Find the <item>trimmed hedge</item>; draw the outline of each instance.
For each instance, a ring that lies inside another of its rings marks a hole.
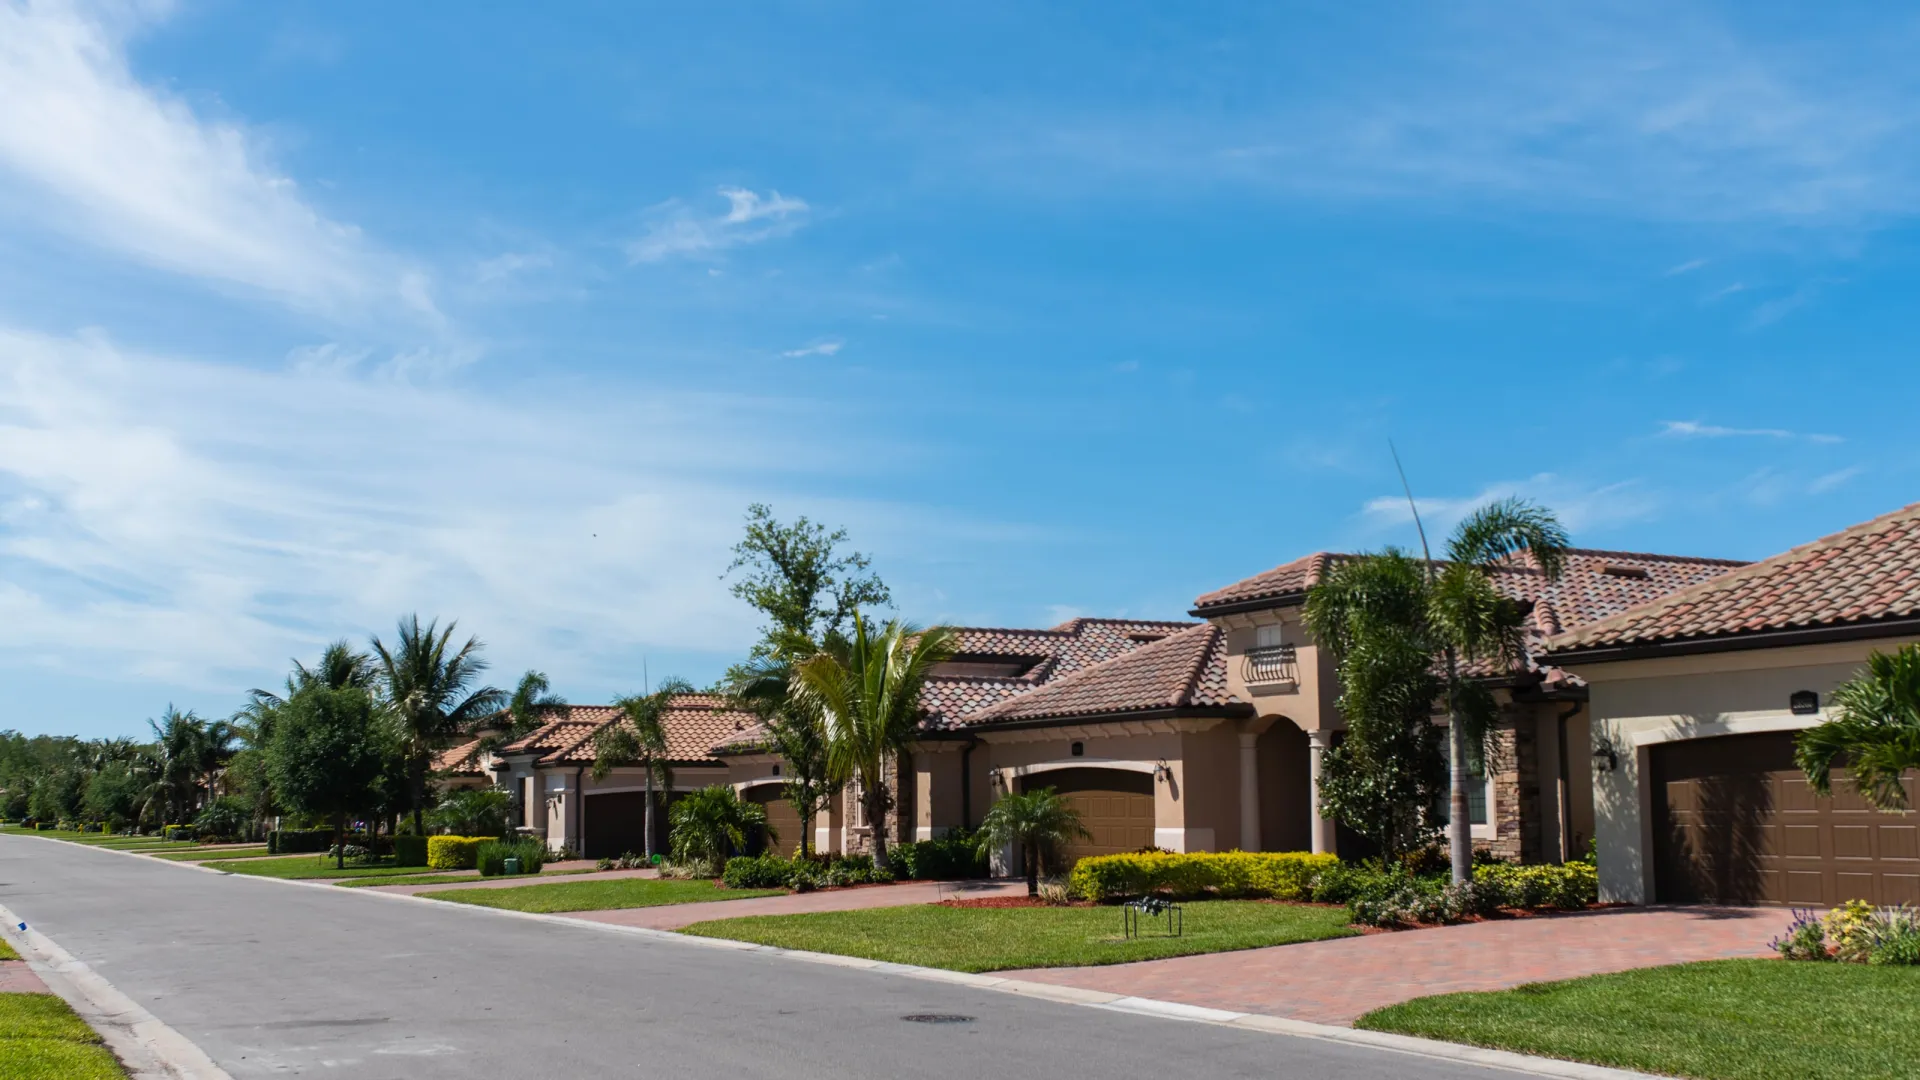
[[[474,869],[477,865],[477,856],[480,845],[495,841],[496,838],[441,835],[427,838],[427,866],[432,869]]]
[[[1575,909],[1587,907],[1597,902],[1597,869],[1593,862],[1572,861],[1558,865],[1518,865],[1502,863],[1482,864],[1474,868],[1474,882],[1496,889],[1499,906],[1530,909],[1552,908]]]
[[[326,852],[333,844],[333,831],[328,829],[298,830],[283,830],[270,830],[266,836],[269,854],[293,854]]]
[[[428,838],[423,836],[407,835],[393,836],[395,866],[423,867],[428,865]]]
[[[1261,897],[1285,900],[1308,900],[1316,875],[1340,864],[1337,855],[1298,852],[1254,853],[1236,851],[1220,853],[1177,853],[1151,852],[1081,858],[1069,876],[1068,888],[1073,894],[1098,902],[1156,893],[1178,899],[1208,897]]]
[[[163,841],[186,841],[195,839],[196,826],[179,824],[165,826],[163,830]]]
[[[509,840],[488,839],[478,845],[475,855],[476,865],[483,877],[502,876],[506,873],[505,858],[516,857],[520,860],[519,874],[536,874],[541,870],[547,855],[547,849],[543,841],[532,837]]]
[[[947,880],[988,877],[990,872],[987,856],[978,849],[977,832],[962,830],[934,839],[906,842],[890,847],[888,853],[889,866],[898,880]]]

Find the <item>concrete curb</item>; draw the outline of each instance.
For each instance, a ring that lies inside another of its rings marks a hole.
[[[1367,1048],[1563,1080],[1667,1080],[1653,1074],[1390,1033],[1377,1032],[1250,1013],[1241,1013],[1052,984],[784,948],[747,942],[573,918],[560,914],[534,913],[434,900],[430,894],[389,893],[366,888],[346,889],[322,881],[257,877],[209,869],[195,864],[149,859],[153,863],[177,866],[228,877],[383,898],[393,901],[430,904],[441,910],[461,910],[629,935],[681,945],[763,953],[773,957],[959,985],[1080,1006],[1186,1022],[1203,1023],[1286,1036],[1360,1045]],[[136,852],[110,852],[139,857]]]
[[[150,1013],[86,965],[0,905],[5,935],[45,984],[97,1032],[135,1080],[231,1080],[230,1076],[195,1044]]]

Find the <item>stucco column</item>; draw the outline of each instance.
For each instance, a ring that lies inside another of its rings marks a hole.
[[[1310,816],[1312,852],[1317,854],[1330,852],[1334,847],[1332,822],[1322,816],[1320,789],[1323,755],[1330,747],[1330,733],[1323,730],[1314,730],[1307,733],[1309,742]]]
[[[1240,800],[1240,849],[1251,852],[1262,850],[1257,743],[1259,736],[1257,732],[1243,731],[1238,734],[1239,744]]]

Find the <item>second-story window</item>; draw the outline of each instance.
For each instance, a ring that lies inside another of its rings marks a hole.
[[[1257,627],[1255,644],[1256,648],[1265,648],[1276,647],[1282,644],[1282,626],[1278,624],[1270,624]]]

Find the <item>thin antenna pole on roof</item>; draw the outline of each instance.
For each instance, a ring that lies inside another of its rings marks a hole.
[[[1407,499],[1421,542],[1427,575],[1431,579],[1433,572],[1433,561],[1422,521],[1403,466],[1391,439],[1389,439],[1389,447]]]
[[[643,679],[644,693],[651,695],[650,674],[648,670],[648,659],[643,655]]]

